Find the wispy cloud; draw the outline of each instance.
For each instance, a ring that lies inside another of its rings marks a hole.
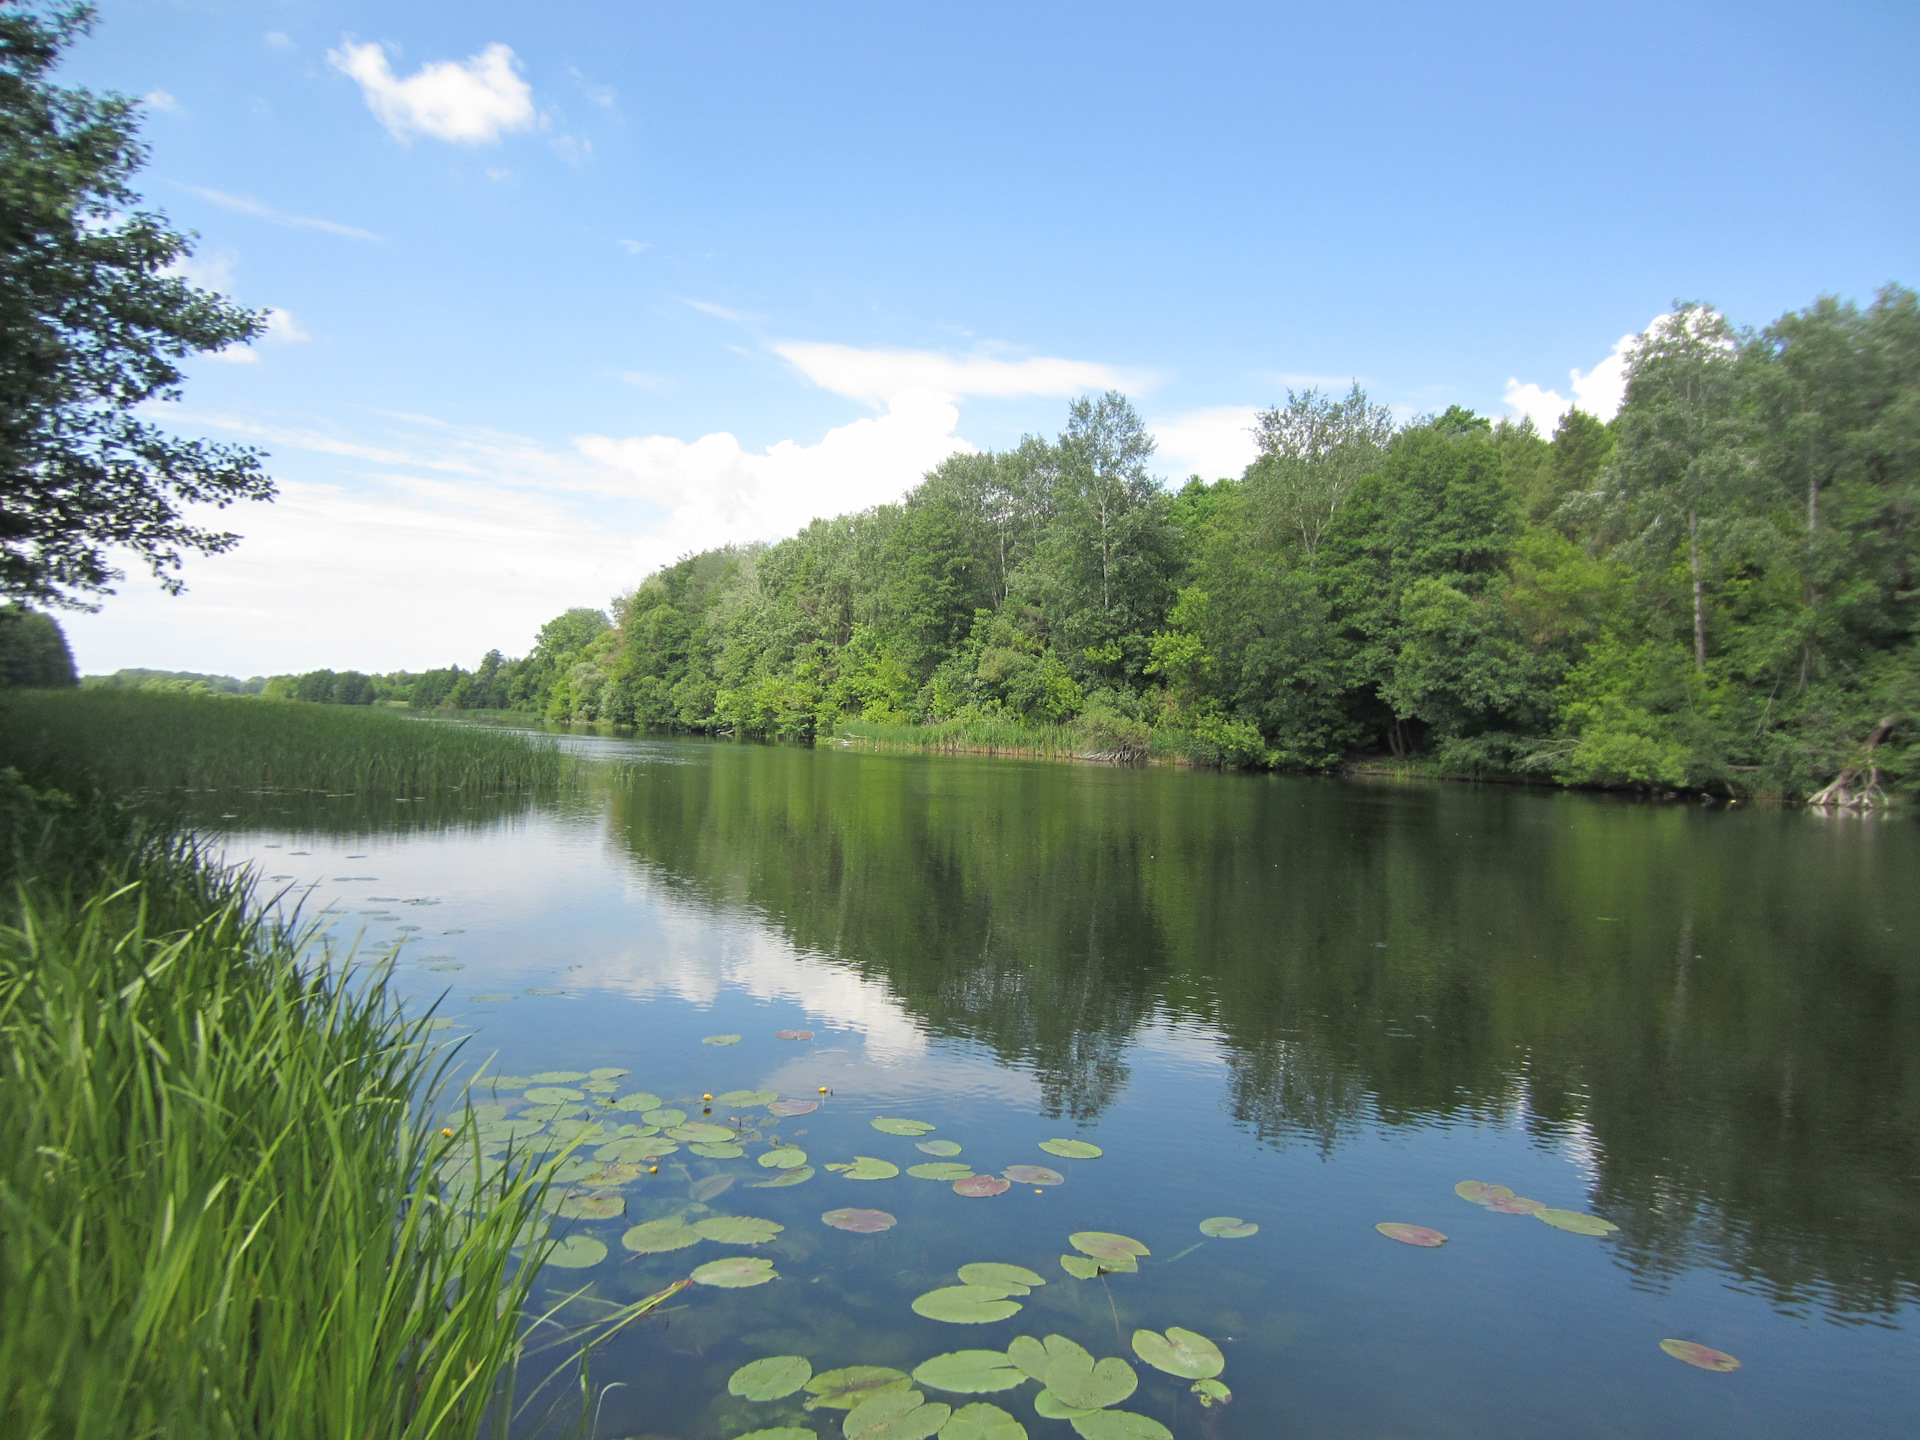
[[[1251,431],[1259,409],[1250,405],[1215,407],[1183,413],[1151,427],[1162,469],[1176,478],[1196,474],[1207,480],[1239,476],[1258,453]]]
[[[181,113],[182,108],[177,98],[165,89],[156,89],[143,96],[143,102],[149,109],[171,113]]]
[[[651,244],[628,239],[619,239],[615,243],[630,254],[637,255],[651,248]]]
[[[316,230],[355,239],[380,242],[383,238],[364,229],[324,219],[297,215],[282,211],[251,198],[200,186],[181,184],[181,188],[225,209],[289,228]]]
[[[495,142],[505,133],[534,128],[538,122],[531,89],[519,73],[519,62],[510,46],[493,43],[463,62],[432,62],[404,80],[396,76],[380,43],[347,44],[328,52],[329,63],[358,82],[371,112],[392,135],[403,142],[417,134],[454,143],[479,144]]]
[[[1092,390],[1118,389],[1139,392],[1152,387],[1153,376],[1097,362],[1048,357],[1009,359],[980,352],[959,356],[926,350],[866,349],[827,343],[787,341],[773,343],[771,348],[815,384],[832,392],[879,406],[903,394],[919,392],[952,397],[994,397],[1066,396]]]

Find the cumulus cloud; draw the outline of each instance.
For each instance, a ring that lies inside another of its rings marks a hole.
[[[949,397],[991,397],[1066,396],[1094,390],[1148,388],[1152,377],[1095,362],[1043,357],[1008,359],[977,352],[962,357],[924,350],[864,349],[830,343],[776,341],[771,348],[820,388],[877,406],[914,391]]]
[[[284,212],[251,198],[200,186],[182,185],[183,189],[225,209],[257,218],[288,228],[311,229],[362,240],[378,241],[381,237],[364,229],[327,220]]]
[[[1239,476],[1258,453],[1251,430],[1259,410],[1253,406],[1222,406],[1187,412],[1150,427],[1157,446],[1157,457],[1164,472],[1179,479],[1196,474],[1208,480]]]
[[[143,101],[150,109],[172,113],[180,113],[182,108],[177,98],[165,89],[157,89],[148,93],[143,97]]]
[[[210,358],[228,363],[243,364],[259,363],[260,356],[254,346],[262,343],[287,344],[309,341],[312,337],[302,329],[293,315],[284,309],[269,307],[266,312],[266,329],[252,345],[236,345],[212,354]]]
[[[1502,401],[1519,415],[1528,418],[1542,435],[1551,435],[1561,416],[1574,407],[1603,420],[1611,420],[1623,401],[1627,381],[1626,368],[1628,353],[1640,335],[1627,333],[1615,342],[1609,355],[1584,372],[1577,368],[1569,370],[1570,396],[1510,376]],[[1650,329],[1664,317],[1655,316],[1645,328]]]
[[[381,44],[348,42],[328,53],[329,63],[358,82],[371,112],[394,137],[404,142],[416,134],[460,144],[480,144],[496,141],[505,133],[533,128],[537,121],[530,88],[519,73],[519,61],[509,46],[493,43],[464,62],[444,61],[430,63],[404,80],[394,74]]]

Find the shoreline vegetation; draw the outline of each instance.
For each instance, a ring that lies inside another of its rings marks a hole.
[[[542,1235],[543,1168],[483,1157],[471,1106],[448,1090],[450,1052],[431,1041],[432,1018],[405,1016],[382,968],[319,957],[306,934],[263,916],[251,876],[219,868],[186,831],[179,807],[213,790],[391,787],[414,793],[549,783],[559,772],[556,749],[525,736],[412,723],[399,716],[71,691],[0,693],[0,909],[0,1208],[0,1428],[25,1440],[67,1435],[462,1439],[493,1431],[511,1390]],[[446,1129],[432,1116],[436,1100],[454,1102]]]

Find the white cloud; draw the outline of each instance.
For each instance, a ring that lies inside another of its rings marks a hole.
[[[1640,335],[1630,334],[1619,337],[1609,354],[1584,373],[1577,368],[1569,370],[1571,398],[1532,382],[1522,383],[1515,377],[1509,377],[1502,401],[1519,415],[1529,418],[1538,432],[1550,437],[1561,416],[1574,407],[1605,421],[1613,419],[1625,397],[1627,355]],[[1649,330],[1665,316],[1657,316],[1648,322]]]
[[[181,113],[182,108],[176,97],[163,89],[156,89],[142,97],[144,102],[149,109],[173,113]]]
[[[652,247],[649,243],[636,241],[629,239],[620,239],[615,242],[630,254],[637,255]]]
[[[167,268],[166,274],[178,276],[198,288],[231,295],[234,283],[234,272],[239,253],[231,249],[221,249],[183,257]]]
[[[310,340],[311,336],[300,327],[291,312],[278,308],[269,308],[266,317],[266,329],[262,337],[264,341],[275,343],[296,343]]]
[[[344,43],[340,49],[328,51],[329,63],[358,82],[371,111],[396,139],[406,141],[415,133],[455,143],[480,144],[498,140],[504,133],[532,128],[537,123],[531,89],[518,73],[519,63],[511,48],[495,42],[464,62],[444,61],[430,63],[405,80],[394,75],[382,45]]]
[[[223,208],[290,228],[312,229],[356,239],[378,241],[381,237],[367,230],[327,220],[287,213],[250,198],[200,186],[182,184],[181,188]]]
[[[285,32],[271,31],[265,34],[264,41],[270,48],[290,50],[295,48],[295,42]]]
[[[878,406],[910,393],[927,393],[949,397],[990,397],[1063,396],[1108,389],[1141,390],[1152,384],[1152,377],[1095,362],[1043,357],[1010,360],[978,352],[963,357],[921,350],[863,349],[835,343],[775,342],[771,348],[820,388]],[[716,313],[718,307],[697,306]]]
[[[1160,468],[1178,482],[1195,473],[1210,481],[1225,477],[1238,478],[1258,452],[1251,430],[1259,409],[1253,406],[1223,406],[1187,412],[1150,428],[1157,445]]]

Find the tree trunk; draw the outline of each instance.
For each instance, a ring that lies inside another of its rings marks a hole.
[[[1868,809],[1885,802],[1887,798],[1879,783],[1879,773],[1875,753],[1896,724],[1897,716],[1882,717],[1865,741],[1861,764],[1847,766],[1833,782],[1809,798],[1809,806]],[[1866,783],[1857,791],[1852,784],[1863,768],[1867,771]]]
[[[1688,516],[1690,560],[1692,581],[1696,669],[1704,673],[1706,652],[1706,633],[1704,615],[1704,595],[1698,541],[1698,510],[1690,508]]]

